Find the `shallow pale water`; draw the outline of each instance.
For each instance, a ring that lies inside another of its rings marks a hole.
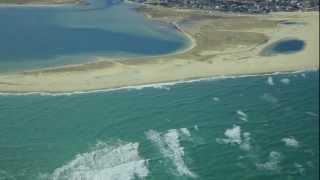
[[[292,74],[224,79],[150,88],[128,90],[67,96],[0,96],[0,179],[34,180],[39,179],[124,179],[150,179],[154,180],[171,179],[218,179],[236,180],[240,179],[261,180],[312,180],[319,179],[319,77],[319,71]]]
[[[31,6],[26,7],[4,6],[0,7],[0,72],[4,72],[22,70],[35,68],[56,66],[93,61],[98,57],[115,58],[124,57],[156,55],[171,53],[187,47],[189,43],[186,37],[180,34],[173,28],[167,25],[149,21],[142,15],[134,11],[134,6],[121,3],[103,0],[90,0],[91,6],[73,6],[69,5],[63,6],[51,7],[41,6],[43,7]]]

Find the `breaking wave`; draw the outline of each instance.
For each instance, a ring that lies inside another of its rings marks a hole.
[[[173,164],[178,175],[181,176],[187,176],[192,178],[196,178],[198,176],[188,168],[184,160],[185,153],[184,151],[184,147],[182,147],[180,142],[181,136],[187,136],[189,137],[191,135],[188,129],[184,128],[180,128],[182,129],[173,129],[169,130],[165,133],[160,133],[156,131],[152,130],[149,130],[146,134],[147,138],[158,147],[161,153],[164,157],[169,159]]]
[[[275,85],[274,81],[272,77],[268,77],[267,82],[267,84],[271,85],[269,86],[274,86]]]
[[[251,149],[251,142],[250,144],[251,138],[251,134],[248,132],[241,133],[241,127],[236,125],[233,125],[233,128],[227,129],[226,130],[224,134],[226,138],[217,138],[216,141],[217,143],[224,144],[239,145],[239,148],[243,150],[248,151]]]
[[[245,121],[245,122],[248,121],[248,115],[244,112],[241,110],[237,110],[237,112],[236,112],[238,115],[240,120]]]
[[[289,85],[291,81],[289,78],[283,78],[279,81],[282,83],[286,85]]]
[[[299,147],[299,143],[294,137],[291,137],[287,138],[283,138],[281,141],[285,143],[285,145],[289,147],[298,148]]]
[[[54,170],[52,174],[46,175],[41,175],[39,179],[44,180],[111,180],[122,180],[143,179],[147,176],[149,172],[147,166],[147,161],[141,158],[138,151],[139,145],[138,143],[130,143],[115,145],[110,146],[110,145],[103,143],[98,143],[97,147],[93,151],[81,154],[76,155],[74,159],[69,162],[61,167]]]
[[[209,81],[225,79],[232,79],[241,78],[252,77],[271,76],[285,74],[296,74],[304,72],[310,72],[317,71],[317,69],[309,69],[311,70],[306,70],[291,72],[280,72],[261,74],[243,75],[231,76],[233,75],[223,76],[218,76],[203,78],[188,80],[184,80],[169,82],[158,83],[154,83],[142,85],[138,85],[121,87],[117,88],[103,89],[84,91],[61,92],[20,92],[22,93],[16,92],[0,92],[0,96],[27,96],[31,95],[50,96],[67,96],[84,94],[109,92],[121,90],[140,90],[146,88],[150,88],[161,89],[170,90],[170,86],[173,86],[179,84],[191,83],[196,82],[205,81]]]
[[[259,169],[271,171],[280,171],[281,154],[279,152],[273,151],[269,153],[268,161],[267,161],[264,163],[257,163],[256,165]]]

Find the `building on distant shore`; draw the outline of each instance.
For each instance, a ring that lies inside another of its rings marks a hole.
[[[132,1],[149,4],[166,6],[170,7],[189,8],[201,9],[208,10],[216,10],[230,12],[257,13],[265,13],[281,11],[306,11],[319,10],[319,0],[132,0]]]

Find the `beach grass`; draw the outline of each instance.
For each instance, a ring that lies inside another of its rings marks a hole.
[[[254,15],[232,14],[217,12],[212,13],[204,11],[179,9],[148,6],[144,6],[136,10],[145,14],[149,19],[173,24],[177,26],[177,30],[186,35],[190,40],[190,46],[185,49],[172,54],[160,56],[117,60],[105,57],[98,57],[96,62],[77,65],[71,65],[55,68],[39,69],[25,72],[0,75],[0,92],[30,92],[34,91],[59,92],[115,88],[127,86],[201,78],[216,76],[227,75],[259,74],[286,71],[293,71],[313,69],[319,69],[319,12],[292,12],[274,13],[266,15]],[[306,47],[300,52],[289,54],[281,54],[270,57],[261,56],[261,50],[280,39],[292,37],[305,41]],[[304,26],[282,25],[280,23],[288,20],[295,22],[302,22]]]

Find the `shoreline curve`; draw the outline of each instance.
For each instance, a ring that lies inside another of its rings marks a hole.
[[[118,61],[104,57],[98,57],[98,61],[86,64],[70,65],[58,68],[42,69],[10,74],[0,74],[0,92],[59,92],[92,91],[102,89],[111,89],[130,86],[139,86],[144,84],[168,82],[183,81],[193,79],[233,75],[254,74],[263,74],[277,72],[288,72],[310,69],[319,69],[319,12],[276,13],[268,15],[240,15],[215,13],[211,14],[202,11],[184,10],[153,7],[143,8],[143,13],[153,13],[152,19],[175,23],[183,19],[191,20],[196,19],[191,27],[183,27],[174,23],[191,41],[191,45],[184,50],[169,54],[152,57],[137,58],[131,61],[122,60]],[[293,37],[303,39],[307,45],[303,51],[288,55],[278,55],[274,57],[262,57],[258,54],[263,48],[280,39],[286,38],[289,34]],[[304,22],[305,26],[283,26],[278,23],[284,20]]]

